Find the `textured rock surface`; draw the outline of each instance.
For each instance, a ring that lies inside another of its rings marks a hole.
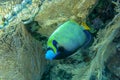
[[[46,62],[44,58],[43,50],[40,42],[31,37],[26,30],[24,26],[20,23],[15,27],[11,27],[3,32],[1,30],[0,33],[1,33],[0,36],[0,80],[38,80],[40,79],[42,74],[44,71]]]
[[[53,0],[49,1],[46,1],[41,8],[40,12],[39,13],[36,17],[35,20],[39,22],[38,23],[41,25],[42,29],[41,27],[38,32],[39,32],[43,35],[48,36],[60,25],[66,21],[66,20],[73,19],[77,21],[79,24],[82,20],[83,21],[85,22],[86,18],[87,17],[89,12],[93,9],[93,7],[97,4],[98,0]]]
[[[40,80],[41,77],[43,78],[41,80],[119,80],[120,72],[119,66],[120,66],[118,61],[120,57],[115,55],[119,55],[119,40],[116,42],[114,41],[117,41],[115,38],[120,39],[119,38],[120,22],[120,12],[118,4],[116,3],[117,6],[116,9],[118,13],[108,25],[103,29],[99,30],[99,31],[92,46],[89,48],[85,50],[79,50],[73,55],[68,58],[64,59],[64,60],[48,62],[44,59],[44,52],[43,48],[46,48],[44,43],[36,40],[29,34],[22,23],[20,23],[21,19],[26,19],[26,15],[20,16],[18,17],[19,21],[15,20],[9,24],[13,26],[8,27],[4,32],[4,30],[0,30],[0,80]],[[49,37],[52,32],[60,25],[69,19],[73,19],[77,21],[78,23],[85,22],[88,15],[93,9],[96,4],[97,4],[98,0],[46,0],[44,1],[38,14],[35,18],[35,21],[39,22],[38,23],[39,27],[32,25],[31,24],[26,27],[32,31],[38,31],[35,33],[43,36],[48,37]],[[31,7],[34,7],[39,6],[36,4]],[[37,3],[38,3],[39,0],[33,0]],[[0,14],[5,14],[2,10],[3,13]],[[6,13],[9,11],[8,9]],[[33,28],[30,27],[35,27]]]

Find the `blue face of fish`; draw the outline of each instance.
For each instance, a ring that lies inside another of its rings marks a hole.
[[[52,50],[48,50],[45,55],[45,58],[49,60],[53,60],[53,59],[56,55]]]

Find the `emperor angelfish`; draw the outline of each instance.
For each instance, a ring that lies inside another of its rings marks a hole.
[[[91,42],[91,37],[92,39],[91,35],[88,30],[89,30],[89,27],[86,27],[86,25],[80,26],[82,25],[80,25],[74,21],[72,20],[70,20],[66,22],[60,26],[52,33],[47,42],[47,51],[45,55],[45,58],[49,60],[58,59],[63,59],[71,55],[76,52],[79,48],[87,45]]]

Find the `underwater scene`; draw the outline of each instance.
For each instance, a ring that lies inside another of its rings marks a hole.
[[[120,0],[0,0],[0,80],[120,80]]]

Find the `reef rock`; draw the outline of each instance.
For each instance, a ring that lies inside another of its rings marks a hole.
[[[44,71],[46,63],[46,60],[44,58],[44,51],[43,51],[41,43],[30,36],[28,32],[26,30],[24,25],[21,24],[23,23],[20,23],[14,27],[12,26],[8,28],[4,31],[0,30],[0,80],[38,80],[40,79],[42,74]]]
[[[38,6],[39,3],[39,0],[34,0],[37,4],[31,6],[30,10],[34,9],[35,8],[31,8],[37,6],[38,14],[36,11],[35,16],[31,16],[34,18],[32,22],[28,24],[23,25],[22,21],[29,19],[27,15],[27,19],[23,15],[18,18],[18,21],[17,19],[10,23],[9,27],[5,28],[4,30],[0,30],[0,80],[54,80],[119,80],[120,78],[119,59],[120,59],[119,55],[120,51],[119,39],[120,23],[120,12],[119,7],[115,9],[118,11],[115,16],[113,16],[110,20],[106,20],[105,23],[100,18],[99,16],[95,17],[92,21],[96,23],[92,26],[99,26],[96,28],[98,28],[104,25],[98,25],[98,23],[101,24],[105,24],[105,25],[104,28],[100,29],[94,34],[95,36],[94,42],[91,47],[90,47],[86,49],[82,49],[78,50],[75,54],[65,59],[56,61],[46,61],[44,57],[44,55],[46,47],[46,41],[47,39],[58,26],[62,24],[66,21],[70,19],[72,19],[79,23],[84,22],[88,22],[91,20],[87,20],[88,17],[98,3],[99,0],[40,0],[44,3]],[[111,11],[111,7],[107,6],[109,7],[106,9],[105,8],[103,12],[100,11],[100,15],[101,14],[109,8],[110,8]],[[4,14],[4,12],[0,13],[6,15],[9,11],[9,10]],[[119,2],[114,4],[118,6],[119,6]],[[109,2],[112,0],[105,0]],[[12,24],[15,23],[17,24]],[[117,41],[116,39],[117,36]]]
[[[35,21],[39,21],[38,22],[41,26],[41,28],[39,28],[38,32],[41,33],[41,34],[49,37],[52,32],[60,25],[64,23],[66,21],[72,19],[78,22],[78,23],[85,22],[86,22],[86,18],[88,15],[91,10],[92,12],[92,10],[94,7],[98,2],[98,0],[54,0],[56,1],[52,0],[50,1],[48,1],[44,2],[44,3],[41,7],[41,9],[39,13],[35,18]]]

